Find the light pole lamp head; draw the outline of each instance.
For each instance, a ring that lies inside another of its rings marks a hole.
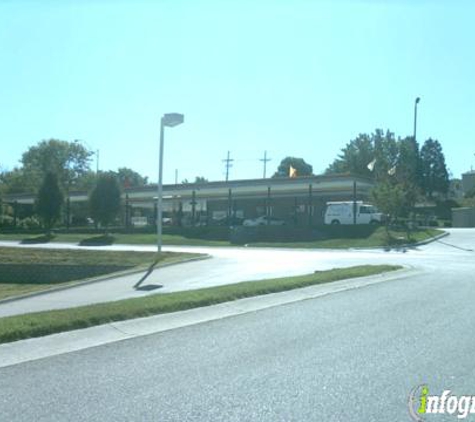
[[[174,127],[184,122],[184,115],[179,113],[166,113],[168,114],[164,114],[162,118],[162,122],[163,126],[170,127]]]
[[[415,101],[416,106],[420,101],[420,97],[417,97]]]

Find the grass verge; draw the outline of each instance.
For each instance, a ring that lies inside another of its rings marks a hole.
[[[49,238],[43,235],[31,235],[19,233],[0,233],[0,240],[13,241],[19,241],[23,244],[60,243],[72,243],[87,246],[103,246],[113,244],[146,245],[152,245],[156,244],[157,240],[156,234],[146,233],[114,233],[108,237],[100,235],[96,235],[76,233],[64,233],[56,234]],[[163,244],[168,245],[207,246],[231,246],[230,242],[225,240],[212,240],[186,237],[181,235],[173,234],[163,234]]]
[[[180,262],[187,259],[199,256],[199,254],[165,252],[159,255],[154,252],[110,251],[85,250],[18,248],[1,247],[0,252],[0,299],[5,299],[11,297],[50,289],[54,287],[80,283],[82,279],[98,276],[135,268],[146,268],[156,262],[156,266]]]
[[[431,229],[418,230],[412,232],[408,241],[405,230],[390,230],[390,235],[389,240],[384,227],[379,227],[367,237],[352,238],[344,237],[331,238],[313,241],[293,242],[263,242],[249,243],[249,246],[264,247],[310,248],[321,248],[338,249],[355,248],[378,247],[396,246],[404,244],[414,244],[431,238],[443,233],[443,230]]]
[[[378,227],[369,236],[357,237],[345,236],[343,232],[341,236],[333,236],[323,239],[311,241],[279,242],[248,242],[249,246],[266,247],[309,248],[342,248],[383,247],[401,244],[414,243],[428,239],[442,233],[442,230],[432,229],[422,229],[411,232],[411,236],[408,241],[405,230],[390,230],[389,240],[384,227]],[[88,245],[99,246],[113,244],[146,245],[156,244],[156,234],[138,233],[115,233],[107,238],[103,236],[94,236],[90,234],[60,233],[47,240],[44,236],[28,236],[24,234],[0,234],[0,240],[18,240],[26,244],[56,242],[73,243],[86,246]],[[213,240],[187,237],[176,234],[163,234],[163,245],[186,246],[237,246],[226,240]]]
[[[400,269],[400,266],[389,265],[361,266],[324,271],[302,276],[243,282],[229,285],[174,293],[153,295],[142,298],[130,299],[63,310],[50,311],[0,318],[0,343],[9,342],[32,337],[36,337],[118,321],[147,316],[178,311],[221,303],[249,297],[268,294],[351,278],[372,275]]]

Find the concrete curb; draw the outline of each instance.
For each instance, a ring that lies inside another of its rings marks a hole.
[[[408,249],[428,244],[450,235],[450,232],[443,232],[443,233],[416,243],[408,244],[403,244],[395,246],[385,246],[363,247],[358,247],[348,248],[348,250],[362,251],[365,250],[381,250],[404,249]]]
[[[40,296],[56,292],[70,289],[96,283],[112,279],[136,274],[146,272],[149,267],[145,267],[141,266],[127,270],[112,273],[97,277],[71,282],[71,284],[55,287],[44,290],[11,297],[0,300],[0,305],[33,297]],[[206,255],[190,258],[180,261],[165,263],[154,267],[153,271],[163,268],[186,263],[203,260],[211,258],[211,255],[206,254]]]
[[[431,243],[445,237],[449,236],[450,234],[449,232],[445,232],[433,237],[417,243],[412,246],[419,246]]]
[[[394,280],[404,279],[421,271],[411,266],[405,266],[399,270],[374,275],[343,280],[276,293],[251,297],[204,307],[195,308],[183,311],[156,315],[148,317],[127,320],[35,338],[0,344],[0,368],[40,359],[144,336],[231,317],[306,300],[313,299]]]

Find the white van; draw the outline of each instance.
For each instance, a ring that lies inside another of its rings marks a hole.
[[[353,212],[354,206],[354,201],[343,201],[341,202],[327,202],[327,205],[324,217],[324,224],[354,224]],[[356,224],[377,224],[383,222],[383,214],[373,205],[364,203],[361,201],[356,201]]]

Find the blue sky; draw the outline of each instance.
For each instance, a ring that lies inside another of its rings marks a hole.
[[[157,180],[159,121],[164,112],[184,112],[185,124],[166,131],[164,181],[172,184],[177,168],[179,180],[203,176],[215,181],[224,179],[224,159],[229,149],[234,160],[229,179],[262,178],[262,163],[258,161],[267,149],[270,159],[268,174],[274,172],[281,159],[288,155],[305,158],[319,174],[329,165],[349,140],[378,128],[389,129],[401,136],[412,134],[414,98],[421,97],[418,112],[418,141],[432,137],[441,141],[449,169],[457,177],[475,165],[475,83],[475,30],[473,24],[474,2],[409,0],[323,1],[288,0],[232,1],[169,0],[155,1],[0,1],[0,166],[12,170],[28,147],[43,139],[83,140],[91,149],[100,151],[100,168],[104,170],[126,166]]]

